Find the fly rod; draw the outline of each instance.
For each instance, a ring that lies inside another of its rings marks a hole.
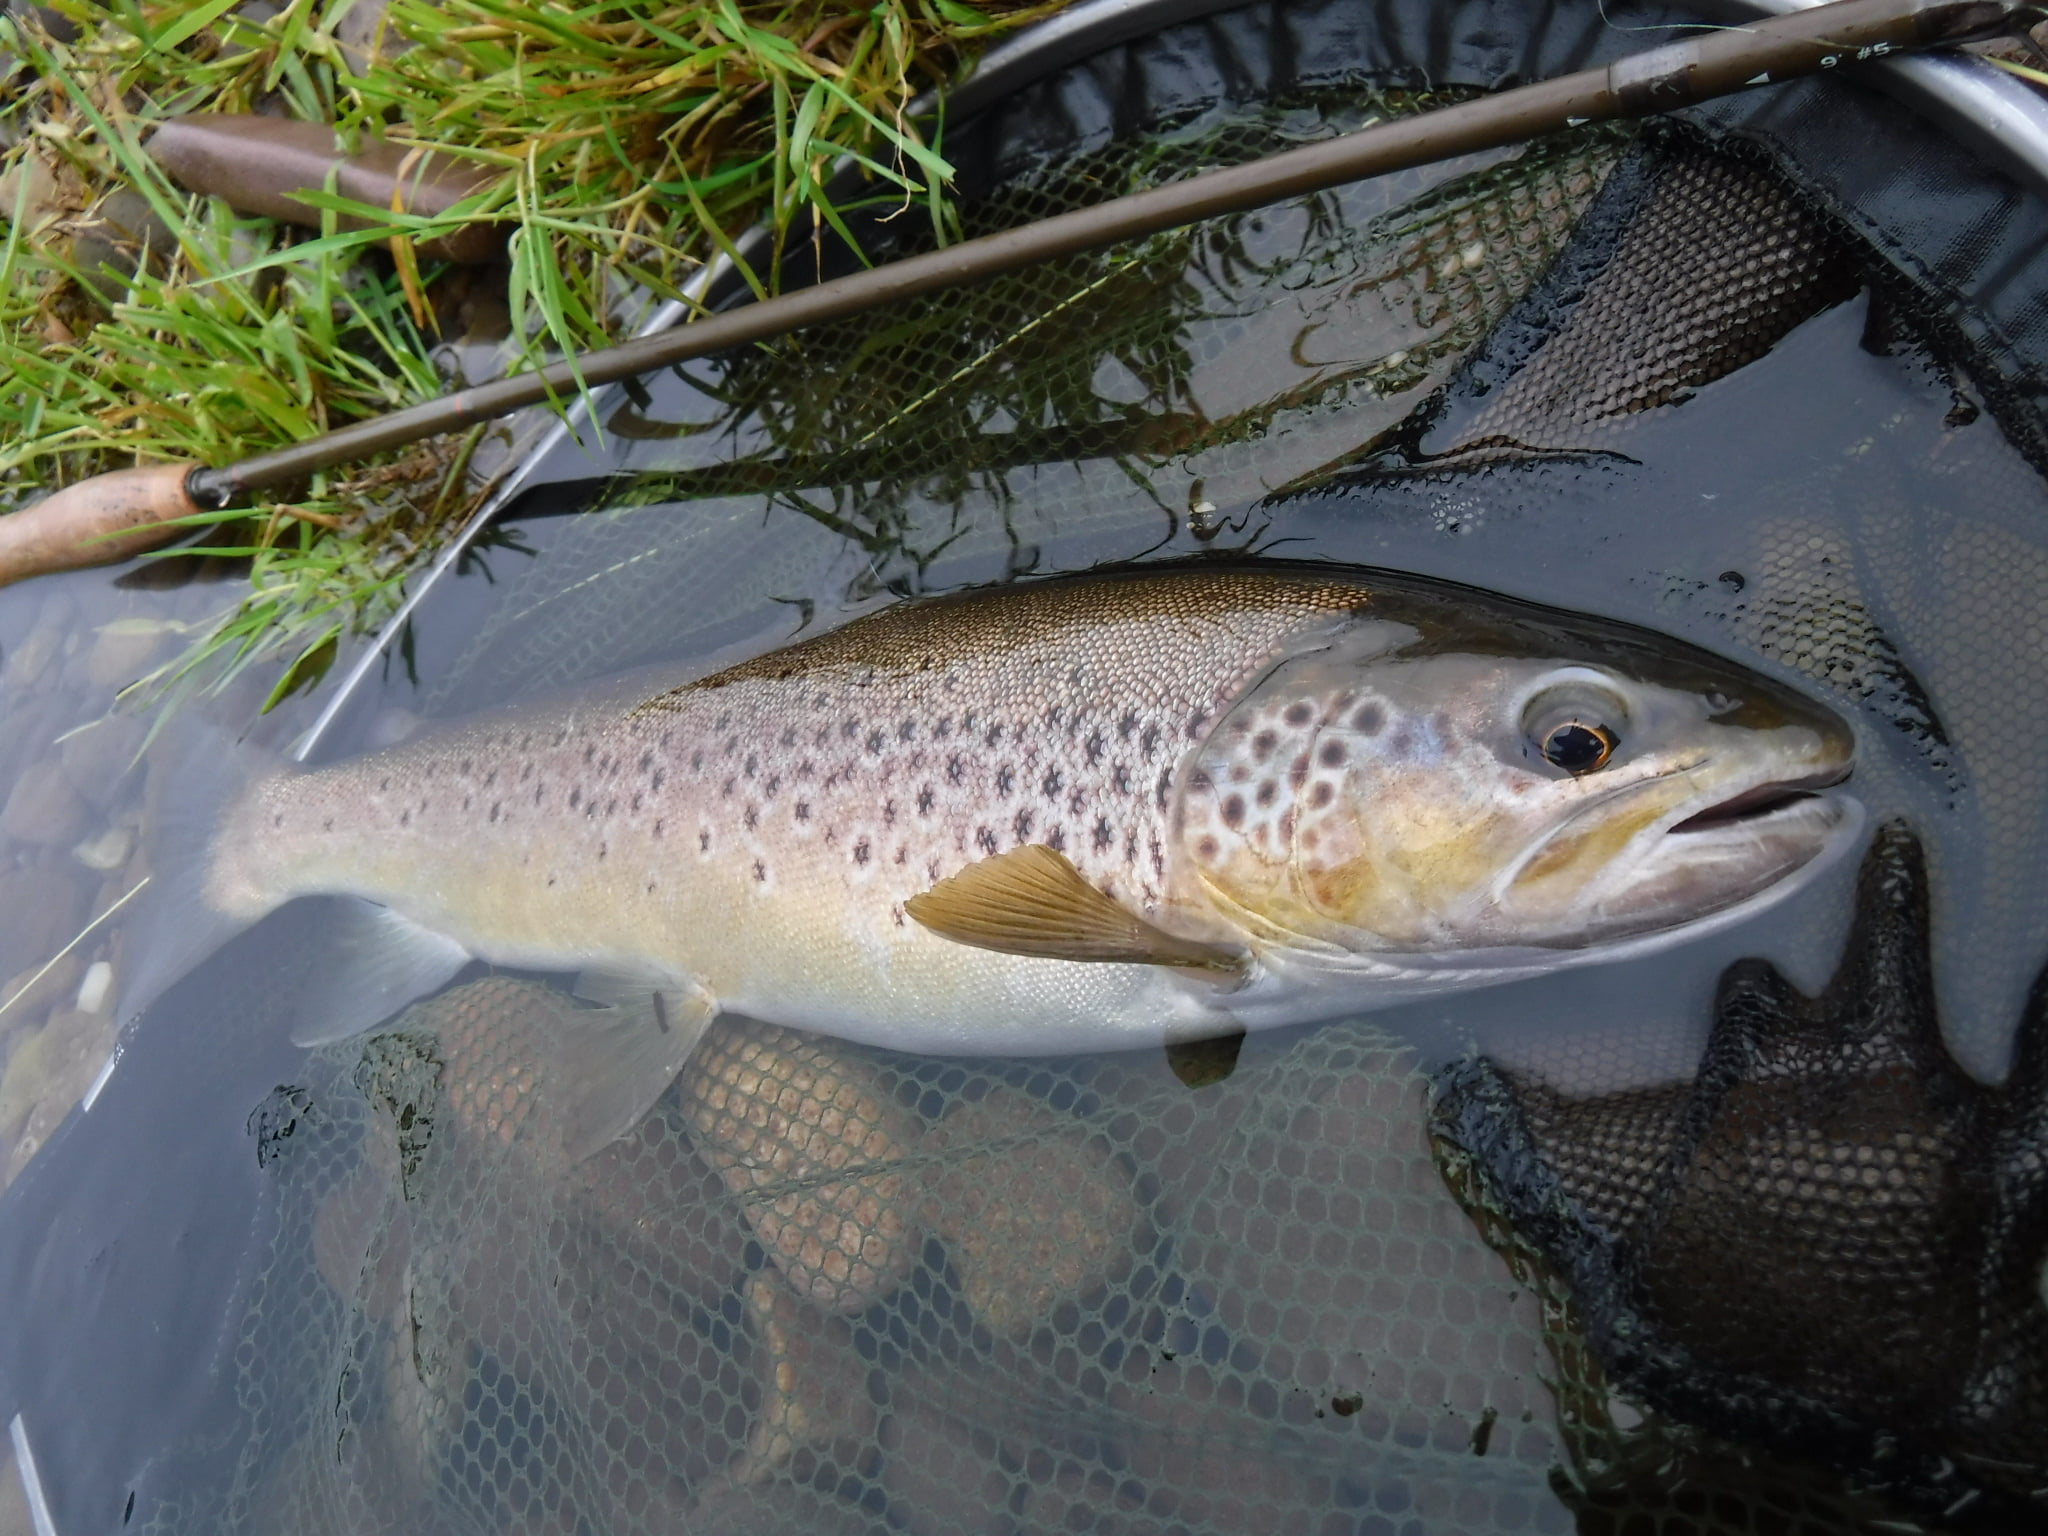
[[[392,412],[220,467],[163,464],[109,472],[66,488],[0,521],[0,583],[40,572],[117,560],[177,536],[176,518],[246,504],[255,494],[295,485],[316,471],[504,415],[539,402],[1051,260],[1464,154],[1501,148],[1590,122],[1655,115],[1728,94],[1924,47],[1956,43],[2005,31],[2036,7],[2013,0],[1835,0],[1792,14],[1691,36],[1594,68],[1357,131],[865,270]]]

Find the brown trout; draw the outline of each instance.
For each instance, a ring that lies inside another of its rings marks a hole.
[[[343,945],[367,966],[299,1036],[330,1039],[376,1022],[471,961],[584,973],[589,1009],[585,1142],[625,1130],[679,1068],[709,1017],[722,1010],[906,1051],[1026,1054],[1121,1048],[1301,1022],[1668,946],[1779,899],[1861,827],[1860,807],[1831,788],[1849,774],[1853,739],[1841,719],[1786,687],[1687,644],[1628,626],[1398,574],[1274,564],[1184,567],[1056,580],[901,604],[708,677],[634,679],[571,702],[476,717],[335,766],[259,776],[213,818],[193,903],[224,932],[305,894],[355,896],[375,935]]]

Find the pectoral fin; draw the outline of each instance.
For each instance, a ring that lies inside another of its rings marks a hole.
[[[1062,854],[1044,845],[1028,845],[980,860],[905,903],[906,914],[936,934],[959,943],[1011,954],[1076,961],[1151,964],[1241,974],[1245,962],[1228,949],[1173,935],[1134,914],[1090,885]]]

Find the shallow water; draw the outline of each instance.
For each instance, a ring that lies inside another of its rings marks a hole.
[[[1448,375],[1459,346],[1409,369],[1421,342],[1450,335],[1416,271],[1488,276],[1486,239],[1414,212],[1415,181],[1273,214],[1209,248],[1165,252],[1145,287],[1167,320],[1032,342],[1060,376],[1106,447],[1051,456],[1015,408],[1032,381],[986,386],[961,361],[776,434],[776,391],[810,365],[655,383],[637,418],[707,425],[588,461],[566,455],[421,614],[378,687],[354,703],[333,752],[398,739],[419,723],[661,657],[712,664],[820,630],[900,594],[1226,548],[1418,571],[1636,621],[1725,651],[1831,699],[1858,726],[1858,790],[1874,817],[1903,816],[1931,849],[1942,1028],[1965,1065],[1994,1077],[2044,950],[2048,832],[2034,745],[2048,736],[2048,639],[2038,635],[2048,504],[2040,480],[1907,340],[1877,353],[1863,297],[1804,324],[1765,358],[1567,459],[1265,498],[1311,468],[1346,460]],[[1675,953],[1250,1042],[1231,1081],[1190,1095],[1156,1057],[964,1067],[860,1056],[930,1145],[933,1180],[974,1146],[1051,1146],[1065,1169],[1116,1166],[1099,1206],[1120,1211],[1137,1271],[1045,1302],[1027,1282],[994,1305],[971,1238],[940,1226],[897,1295],[850,1319],[790,1321],[744,1202],[699,1188],[710,1277],[672,1323],[703,1380],[634,1386],[636,1411],[698,1414],[705,1443],[678,1457],[664,1517],[708,1507],[741,1528],[970,1528],[995,1505],[1032,1527],[1092,1517],[1142,1528],[1119,1486],[1177,1489],[1218,1529],[1253,1527],[1215,1499],[1219,1458],[1367,1526],[1375,1514],[1436,1529],[1566,1529],[1536,1307],[1445,1196],[1419,1135],[1421,1072],[1472,1048],[1578,1094],[1689,1077],[1727,964],[1761,954],[1811,990],[1832,972],[1850,909],[1847,866],[1766,918]],[[15,1207],[65,1214],[32,1297],[64,1312],[17,1352],[73,1394],[68,1421],[37,1418],[38,1457],[79,1517],[117,1516],[130,1488],[158,1528],[204,1527],[228,1503],[252,1522],[368,1487],[401,1488],[460,1528],[557,1528],[562,1507],[522,1524],[489,1482],[482,1397],[517,1377],[521,1434],[557,1411],[576,1370],[476,1335],[479,1304],[448,1272],[504,1262],[507,1307],[528,1307],[566,1271],[553,1228],[585,1191],[546,1169],[504,1234],[463,1206],[499,1177],[457,1160],[415,1189],[378,1164],[379,1100],[349,1049],[310,1060],[285,1045],[279,1020],[320,937],[320,907],[302,902],[236,943],[147,1019],[104,1097]],[[49,697],[25,685],[8,739],[26,760],[42,756],[139,664],[79,628],[136,600],[93,579],[0,601],[0,653],[69,648]],[[776,1327],[812,1338],[819,1394],[853,1400],[840,1488],[797,1479],[786,1455],[759,1479],[718,1481],[723,1455],[753,1454]],[[42,1139],[94,1070],[108,1022],[74,1005],[93,953],[12,1035],[1,1132]],[[390,1320],[374,1261],[397,1256],[474,1357],[414,1406],[364,1361]],[[972,475],[930,462],[848,468],[848,456],[938,382],[954,392],[939,443],[973,425]],[[1924,688],[1942,736],[1900,730],[1895,698],[1867,688],[1825,620],[1846,603],[1882,631]],[[1288,1305],[1296,1280],[1261,1262],[1305,1233],[1339,1245],[1311,1312],[1336,1363],[1305,1364]],[[89,886],[70,843],[15,842],[12,871],[40,892]],[[337,1192],[359,1177],[408,1227],[351,1226],[335,1268]],[[1145,1353],[1176,1382],[1137,1408],[1089,1376]],[[370,1448],[321,1464],[319,1404],[347,1400]],[[131,786],[78,813],[78,843],[140,821]],[[612,510],[573,520],[587,475],[625,463],[646,480],[601,486]],[[1007,1344],[951,1322],[967,1296],[979,1321],[1042,1305]],[[675,476],[763,464],[782,478],[764,492]],[[813,343],[859,389],[860,336]],[[115,881],[47,905],[74,921],[119,895]],[[575,1410],[598,1441],[633,1415],[586,1401]],[[1307,1207],[1332,1188],[1378,1190],[1370,1209]],[[1432,1307],[1475,1352],[1437,1361]],[[1475,1424],[1507,1423],[1499,1458],[1473,1459]],[[31,1033],[66,1045],[61,1071],[22,1053]],[[1247,1451],[1227,1410],[1247,1412],[1274,1437]],[[1304,1428],[1259,1397],[1322,1403]],[[551,1495],[589,1511],[622,1494],[583,1488]],[[1234,423],[1216,442],[1174,437],[1195,421]],[[149,602],[183,618],[209,599],[199,592]],[[286,1125],[306,1152],[258,1161]],[[984,338],[966,359],[984,372],[1003,360]],[[1433,268],[1389,256],[1419,245],[1439,252]],[[651,1128],[647,1157],[689,1144]],[[1068,303],[1104,272],[1066,273]],[[1326,1482],[1367,1447],[1369,1470]],[[406,1425],[439,1451],[404,1451]]]

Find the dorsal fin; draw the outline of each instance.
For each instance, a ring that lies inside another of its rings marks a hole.
[[[1076,961],[1153,964],[1242,974],[1244,961],[1228,949],[1172,935],[1137,916],[1089,884],[1065,856],[1045,845],[1027,845],[980,860],[905,903],[906,913],[929,930],[955,942],[1011,954]]]

